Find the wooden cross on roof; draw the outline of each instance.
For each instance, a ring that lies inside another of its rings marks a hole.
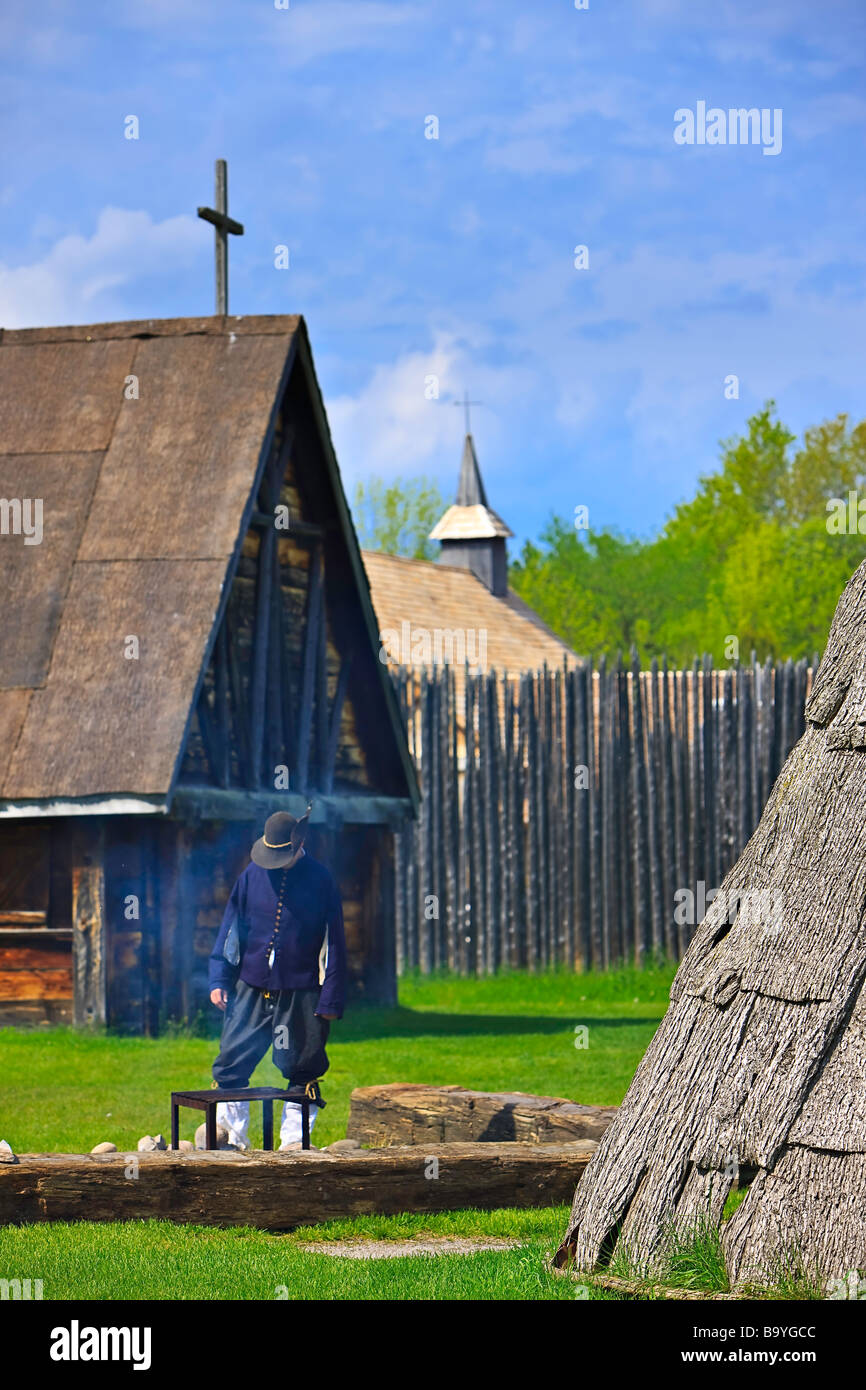
[[[228,315],[228,234],[241,235],[245,232],[243,225],[228,216],[227,165],[225,160],[219,158],[215,163],[215,208],[197,207],[198,216],[214,225],[215,231],[216,315]]]

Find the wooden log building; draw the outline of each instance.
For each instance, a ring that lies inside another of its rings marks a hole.
[[[0,351],[0,1022],[71,1019],[155,1035],[166,1019],[191,1019],[207,1008],[207,958],[231,886],[270,811],[313,808],[308,846],[337,876],[343,895],[353,991],[381,1001],[395,1000],[393,833],[417,810],[417,785],[388,672],[379,660],[376,619],[317,384],[306,327],[301,317],[216,317],[1,332]]]

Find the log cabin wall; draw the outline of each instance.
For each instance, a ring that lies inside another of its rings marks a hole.
[[[317,827],[311,842],[312,853],[330,868],[337,880],[342,898],[348,962],[350,999],[366,999],[387,1005],[396,1004],[393,867],[394,863],[394,834],[385,826],[345,825],[338,831],[323,831]]]
[[[234,878],[248,860],[250,844],[260,831],[251,823],[206,821],[196,825],[155,817],[106,817],[105,840],[105,920],[107,972],[107,1020],[112,1029],[131,1034],[158,1035],[170,1020],[200,1025],[209,1015],[207,961]]]
[[[72,937],[67,822],[40,820],[13,820],[0,823],[0,1024],[72,1021]]]
[[[166,940],[177,914],[175,895],[177,891],[176,834],[158,817],[106,817],[105,832],[105,900],[108,1024],[114,1029],[123,1032],[155,1036],[160,1030],[170,1001],[173,964],[166,952]]]

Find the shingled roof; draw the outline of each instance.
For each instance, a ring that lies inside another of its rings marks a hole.
[[[577,665],[577,657],[520,597],[509,589],[503,598],[493,596],[483,582],[465,568],[364,550],[363,559],[369,580],[380,633],[401,633],[406,622],[411,632],[453,631],[485,634],[486,653],[485,668],[514,675],[547,666]]]
[[[0,589],[4,598],[0,639],[0,801],[9,803],[104,797],[169,799],[229,567],[254,507],[256,482],[296,352],[310,353],[305,326],[298,316],[167,320],[7,331],[0,334],[0,490],[7,499],[43,499],[44,533],[41,544],[27,544],[23,535],[0,534]],[[357,546],[334,462],[335,488],[367,627],[375,640],[375,626]],[[130,635],[138,638],[139,659],[126,659],[125,642]],[[385,702],[394,705],[389,682],[384,678]]]

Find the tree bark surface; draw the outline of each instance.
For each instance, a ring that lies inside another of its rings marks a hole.
[[[771,1276],[781,1261],[797,1260],[829,1279],[866,1265],[866,929],[866,564],[860,566],[840,599],[825,653],[806,707],[807,731],[791,752],[774,786],[758,828],[706,913],[674,979],[669,1008],[579,1188],[556,1263],[590,1269],[607,1263],[617,1246],[624,1247],[637,1269],[657,1270],[669,1232],[707,1218],[720,1224],[727,1195],[737,1180],[750,1186],[735,1214],[722,1224],[722,1244],[732,1282]]]

